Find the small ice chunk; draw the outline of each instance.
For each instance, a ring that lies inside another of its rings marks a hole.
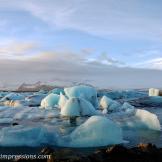
[[[50,94],[44,98],[41,102],[41,107],[39,108],[46,108],[44,109],[52,108],[58,105],[59,99],[59,95],[51,93],[52,94]]]
[[[119,103],[116,101],[109,98],[105,96],[103,96],[100,101],[100,107],[103,109],[107,109],[109,111],[118,111],[119,110],[121,106],[120,103]]]
[[[159,89],[151,88],[149,90],[149,96],[159,96],[160,92],[160,90]]]
[[[157,115],[154,114],[146,110],[138,109],[137,109],[135,113],[135,117],[137,117],[140,121],[140,122],[146,126],[148,128],[153,130],[157,130],[160,131],[161,129],[160,123],[158,118]]]
[[[123,106],[122,104],[121,110],[128,112],[130,111],[134,111],[135,107],[128,103],[129,102],[124,102]]]
[[[16,93],[10,93],[6,95],[1,99],[1,101],[14,100],[20,100],[24,99],[24,96],[20,94]]]
[[[72,147],[94,147],[110,145],[115,144],[119,144],[123,142],[122,135],[122,131],[120,127],[112,121],[104,117],[100,116],[92,116],[84,123],[78,127],[71,133],[70,137],[71,141],[69,145]]]
[[[26,101],[30,103],[28,104],[31,106],[36,106],[40,105],[41,102],[44,97],[45,99],[46,95],[44,94],[33,94],[35,95],[30,95],[25,98]]]

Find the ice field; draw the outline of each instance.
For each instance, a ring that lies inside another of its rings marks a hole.
[[[30,146],[34,147],[39,146],[50,145],[60,147],[97,147],[118,144],[124,144],[130,146],[134,145],[140,142],[151,142],[157,144],[158,146],[162,146],[162,135],[161,131],[162,115],[162,97],[156,96],[149,96],[147,91],[137,90],[108,91],[106,90],[99,91],[92,87],[81,85],[72,87],[56,89],[49,92],[44,91],[36,92],[17,93],[9,92],[0,92],[0,146]]]

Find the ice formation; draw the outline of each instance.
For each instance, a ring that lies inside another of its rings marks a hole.
[[[52,108],[58,105],[59,99],[59,95],[51,93],[52,94],[50,94],[44,98],[41,102],[41,107],[39,108],[48,108],[46,109],[51,108]]]
[[[137,109],[135,113],[135,117],[142,123],[140,124],[144,124],[147,128],[154,130],[156,130],[160,131],[161,129],[160,123],[158,119],[157,115],[154,114],[146,110],[138,109]]]
[[[100,101],[100,105],[102,109],[107,109],[109,111],[118,111],[120,109],[121,105],[116,101],[109,98],[105,96],[103,96]]]
[[[66,103],[68,99],[66,96],[61,93],[60,92],[60,96],[59,103],[58,104],[59,108],[63,108]]]
[[[149,90],[149,96],[159,96],[161,92],[159,89],[151,88]]]
[[[70,98],[65,104],[63,108],[61,110],[61,115],[66,116],[76,116],[95,115],[96,113],[95,109],[91,103],[86,100],[82,98]]]
[[[25,99],[29,104],[31,106],[39,106],[43,98],[47,97],[46,96],[45,94],[33,94],[35,95],[30,95],[25,98]]]
[[[15,107],[20,107],[29,106],[28,102],[27,102],[23,100],[6,100],[8,101],[4,101],[3,104],[4,106]]]
[[[100,116],[92,116],[84,123],[75,129],[70,135],[71,141],[69,145],[72,147],[93,147],[110,145],[115,144],[119,144],[123,142],[122,135],[122,131],[120,127],[110,120],[104,117]]]
[[[95,114],[95,109],[92,104],[84,99],[80,98],[70,98],[66,103],[62,109],[61,110],[61,115],[66,116],[78,116],[93,115]],[[76,115],[77,114],[79,115]]]
[[[47,136],[45,128],[41,127],[36,127],[34,128],[30,127],[26,127],[19,125],[17,126],[12,127],[8,127],[2,128],[2,129],[0,133],[0,145],[3,146],[39,146],[48,142],[47,139],[48,139]]]
[[[48,93],[50,94],[51,93],[55,94],[60,95],[60,93],[64,94],[64,89],[62,88],[55,88]]]
[[[69,88],[65,88],[64,90],[65,94],[68,98],[76,97],[83,98],[92,103],[92,105],[96,108],[98,108],[98,104],[97,93],[96,89],[92,87],[83,85],[79,85],[81,86],[74,86]]]
[[[24,99],[24,96],[20,94],[16,93],[10,93],[6,95],[0,100],[2,103],[2,101],[11,100],[19,100]]]
[[[121,110],[128,112],[130,111],[134,111],[135,109],[136,108],[127,102],[124,102],[121,108]]]

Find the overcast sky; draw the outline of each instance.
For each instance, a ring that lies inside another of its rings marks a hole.
[[[162,79],[160,75],[162,71],[162,1],[160,0],[153,1],[153,0],[76,0],[0,0],[0,85],[19,84],[22,82],[33,82],[38,80],[47,81],[61,80],[66,81],[70,79],[74,81],[97,80],[93,75],[103,77],[107,75],[108,78],[115,76],[115,79],[127,78],[127,82],[131,82],[129,77],[134,72],[136,78],[143,77],[142,80],[138,80],[138,85],[144,83],[145,73],[149,78],[153,76],[147,86],[153,86],[160,83]],[[155,81],[158,77],[158,83]],[[120,75],[122,73],[125,75]]]

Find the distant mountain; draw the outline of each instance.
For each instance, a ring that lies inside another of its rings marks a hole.
[[[39,81],[33,84],[30,84],[24,83],[20,85],[17,89],[17,91],[34,91],[47,90],[48,91],[53,89],[54,88],[56,87],[52,85],[48,85]]]

